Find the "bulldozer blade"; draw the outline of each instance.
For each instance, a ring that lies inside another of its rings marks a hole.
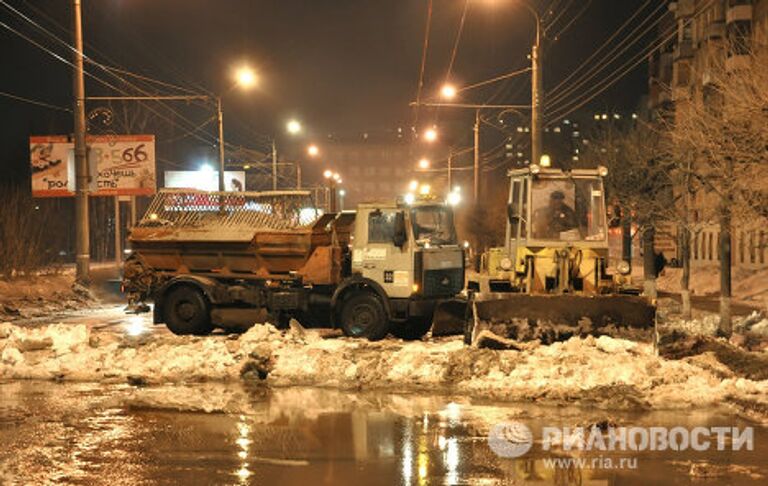
[[[477,297],[473,310],[473,337],[485,328],[505,338],[521,341],[538,340],[544,343],[566,340],[572,336],[603,335],[645,342],[654,342],[656,309],[651,303],[642,297],[625,295],[592,296],[564,295],[491,294]]]
[[[467,299],[450,299],[438,303],[434,311],[431,333],[433,337],[459,335],[465,332],[467,321],[470,315]]]

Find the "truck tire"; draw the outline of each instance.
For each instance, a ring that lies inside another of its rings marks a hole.
[[[432,316],[420,316],[416,317],[412,317],[405,322],[393,324],[391,331],[394,336],[404,340],[417,340],[422,338],[430,329],[432,325]]]
[[[380,340],[387,336],[390,328],[390,324],[384,308],[379,298],[370,292],[359,292],[352,295],[351,297],[344,301],[340,316],[342,330],[346,336],[355,337],[364,337],[372,341]]]
[[[187,285],[181,285],[170,290],[164,299],[162,313],[165,324],[172,333],[179,335],[209,335],[213,329],[210,313],[210,307],[204,295],[199,290]]]

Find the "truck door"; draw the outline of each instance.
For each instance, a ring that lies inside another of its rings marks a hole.
[[[409,242],[405,241],[401,248],[395,245],[396,224],[398,217],[404,218],[404,213],[400,210],[393,208],[385,208],[372,210],[366,214],[359,214],[364,218],[358,218],[356,235],[355,248],[353,252],[353,271],[358,272],[381,285],[390,297],[407,297],[411,296],[413,280],[412,263],[409,251]]]

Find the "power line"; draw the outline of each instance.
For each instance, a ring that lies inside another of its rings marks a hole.
[[[577,12],[569,22],[556,34],[550,37],[554,40],[552,41],[557,41],[559,38],[561,36],[583,15],[590,6],[593,0],[587,0],[584,4],[581,10]]]
[[[624,28],[638,16],[652,0],[646,0],[644,4],[639,7],[608,39],[583,62],[565,78],[554,87],[552,91],[556,91],[581,71],[584,67],[589,66],[591,61],[609,44],[617,37]]]
[[[10,93],[0,91],[0,95],[8,98],[34,105],[60,111],[69,112],[73,111],[69,108],[59,106],[50,104],[45,102],[24,97]]]
[[[415,108],[413,125],[414,127],[418,124],[420,104],[424,81],[424,76],[428,50],[431,26],[433,7],[433,0],[428,0],[428,5],[426,23],[424,39],[423,43],[419,78],[416,99],[417,103]]]
[[[465,0],[465,2],[456,36],[451,54],[449,65],[446,76],[446,83],[449,82],[460,42],[465,22],[469,8],[470,0]]]
[[[73,52],[77,52],[74,46],[63,40],[55,34],[17,9],[11,6],[5,0],[0,0],[0,3],[12,12],[65,47]],[[90,63],[116,78],[126,85],[144,94],[150,94],[136,85],[126,80],[113,72],[110,71],[108,67],[96,61],[83,53],[83,58]],[[5,24],[0,23],[4,27],[52,55],[57,59],[74,68],[72,63],[18,31]],[[106,86],[124,95],[129,93],[96,76],[89,72],[85,71],[86,75]],[[174,114],[181,120],[185,122],[194,130],[195,123],[190,120],[180,113],[161,101],[160,104]],[[216,139],[209,135],[203,135],[209,138],[204,138],[197,134],[192,135],[199,140],[207,144],[216,143]],[[143,106],[154,113],[159,117],[167,121],[172,125],[177,124],[159,112],[142,103]]]
[[[643,62],[648,55],[660,48],[675,37],[678,32],[678,25],[673,25],[656,38],[658,42],[652,44],[650,48],[640,52],[619,67],[611,74],[599,83],[593,86],[590,90],[598,89],[592,94],[588,96],[580,102],[573,101],[564,105],[558,110],[550,114],[550,119],[549,124],[556,119],[566,116],[578,109],[612,86],[630,72]],[[702,11],[706,10],[715,0],[710,0],[684,22],[688,25]],[[577,103],[569,108],[566,108],[569,104],[572,105]]]
[[[662,12],[661,16],[654,17],[665,4],[660,4],[651,14],[646,17],[617,44],[604,55],[605,60],[600,63],[595,64],[576,81],[562,91],[556,94],[549,100],[550,108],[570,95],[586,84],[603,71],[609,67],[630,49],[637,45],[651,30],[658,26],[665,17],[667,12]],[[560,83],[553,91],[556,91],[564,83]],[[636,33],[642,28],[642,32]],[[647,21],[651,21],[650,23],[646,25]],[[589,65],[585,63],[581,65]]]
[[[621,66],[611,76],[613,77],[607,77],[599,83],[593,86],[592,90],[598,90],[579,101],[575,100],[562,106],[557,110],[549,114],[550,122],[568,115],[581,107],[612,86],[644,61],[647,55],[659,48],[674,37],[677,33],[677,28],[674,27],[666,31],[666,36],[646,51],[642,51],[631,58]],[[617,71],[623,69],[623,71]]]
[[[613,56],[602,63],[596,65],[583,75],[581,79],[575,82],[561,92],[554,95],[549,101],[548,111],[556,111],[555,105],[561,102],[595,78],[595,77],[615,63],[624,54],[630,49],[636,45],[653,29],[658,26],[665,17],[666,12],[663,12],[661,16],[657,17],[654,21],[647,25],[639,35],[634,36],[634,33],[646,23],[646,21],[653,17],[648,17],[631,32],[629,33],[627,37],[614,47],[606,56]],[[634,39],[628,43],[625,42],[630,39]],[[615,51],[620,48],[618,52]]]

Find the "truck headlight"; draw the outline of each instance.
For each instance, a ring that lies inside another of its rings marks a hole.
[[[625,260],[622,261],[617,264],[617,272],[622,275],[627,275],[631,273],[631,266],[629,262]]]
[[[508,271],[512,269],[513,263],[511,259],[509,258],[503,258],[500,262],[500,266],[503,270]]]

